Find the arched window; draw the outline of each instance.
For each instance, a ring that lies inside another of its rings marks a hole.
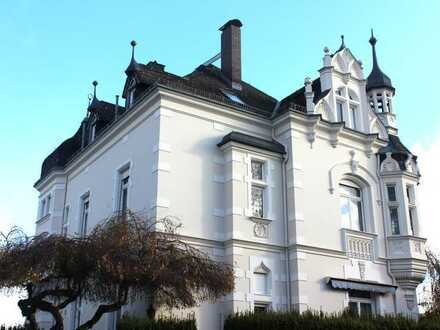
[[[359,121],[360,117],[359,110],[359,99],[355,92],[345,87],[341,87],[336,90],[335,94],[336,100],[336,112],[335,117],[337,122],[344,122],[347,127],[355,130],[359,128]]]
[[[351,229],[359,231],[365,231],[365,225],[364,214],[363,210],[364,206],[362,191],[361,187],[351,181],[344,180],[340,183],[339,187],[340,193],[340,210],[342,221],[342,227]]]

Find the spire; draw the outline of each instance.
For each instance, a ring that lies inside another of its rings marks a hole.
[[[88,110],[89,110],[95,107],[99,101],[96,95],[97,87],[98,83],[95,79],[92,83],[93,87],[93,97],[90,103],[89,104]]]
[[[338,52],[346,48],[344,39],[344,35],[341,35],[341,44],[338,50],[336,51]]]
[[[372,70],[370,74],[367,79],[367,92],[372,89],[377,88],[386,88],[391,89],[394,93],[394,87],[392,86],[391,79],[384,73],[382,71],[379,66],[377,58],[376,50],[376,46],[377,40],[374,35],[372,28],[371,31],[371,36],[369,42],[372,47],[372,53],[373,61]]]
[[[132,40],[130,44],[132,48],[132,53],[131,60],[129,64],[129,65],[125,71],[128,76],[129,74],[137,70],[138,66],[138,64],[135,59],[135,47],[137,44],[138,43],[134,40]]]

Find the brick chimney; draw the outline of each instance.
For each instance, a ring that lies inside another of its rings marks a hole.
[[[237,19],[232,19],[225,24],[218,30],[222,31],[221,38],[221,70],[230,83],[232,88],[241,90],[241,33],[240,29],[243,24]]]

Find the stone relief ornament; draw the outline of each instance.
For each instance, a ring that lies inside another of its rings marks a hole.
[[[254,224],[254,234],[256,237],[263,238],[267,238],[268,236],[268,225],[261,222],[258,222]]]
[[[365,262],[360,262],[358,263],[360,278],[363,282],[364,281],[366,277],[365,278],[366,266]]]

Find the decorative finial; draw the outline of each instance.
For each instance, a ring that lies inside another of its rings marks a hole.
[[[328,47],[326,45],[323,50],[325,54],[328,54],[330,51]]]
[[[307,85],[311,84],[312,82],[311,78],[307,76],[306,76],[304,80],[304,84]]]
[[[98,84],[98,83],[95,79],[92,84],[93,84],[94,88],[93,98],[95,99],[96,97],[96,88]]]
[[[138,43],[134,40],[132,40],[130,44],[132,47],[132,59],[134,59],[134,53],[135,47],[137,44]]]
[[[374,35],[373,30],[372,28],[371,30],[371,36],[369,40],[369,43],[374,47],[377,41],[377,40]]]
[[[344,35],[341,35],[341,48],[345,48]]]

